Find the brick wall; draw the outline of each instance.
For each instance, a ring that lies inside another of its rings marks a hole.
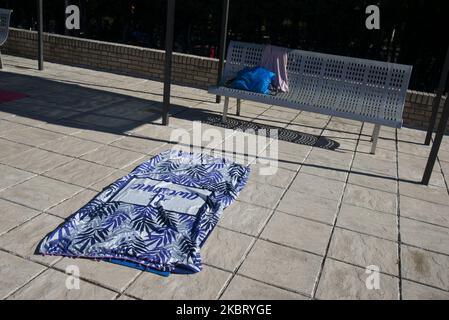
[[[125,45],[77,38],[51,34],[44,34],[44,55],[45,61],[111,71],[120,73],[136,75],[156,80],[163,80],[165,51]],[[173,82],[182,85],[204,88],[216,82],[218,70],[218,60],[190,55],[174,53],[173,58]],[[1,49],[4,53],[32,58],[37,57],[37,32],[12,28],[6,46]]]
[[[409,90],[406,101],[404,113],[404,125],[408,127],[427,130],[432,112],[435,95],[433,94]],[[440,109],[438,115],[436,127],[437,127],[441,117],[442,110],[447,97],[443,97],[443,98],[440,104]],[[448,133],[449,131],[449,125],[448,127]]]
[[[124,45],[50,34],[44,34],[44,40],[45,60],[58,63],[100,69],[115,72],[136,75],[156,80],[163,80],[164,58],[164,51]],[[204,88],[215,83],[217,78],[218,66],[218,60],[196,56],[174,53],[173,60],[173,82],[181,85]],[[427,130],[431,114],[434,95],[415,91],[409,91],[404,113],[404,126]],[[32,58],[37,57],[37,36],[36,32],[19,29],[11,29],[10,36],[3,51],[9,54]]]

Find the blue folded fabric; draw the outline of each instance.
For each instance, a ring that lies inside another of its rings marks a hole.
[[[236,89],[260,93],[267,95],[270,93],[270,84],[275,80],[276,74],[262,67],[255,67],[253,68],[246,68],[238,72],[236,79],[233,82],[231,86]]]
[[[47,236],[38,246],[37,252],[44,255],[86,258],[108,261],[151,272],[160,272],[165,276],[171,273],[196,273],[202,270],[200,250],[206,240],[218,223],[224,209],[234,202],[246,184],[250,172],[249,168],[224,159],[219,159],[204,155],[173,151],[167,151],[142,164],[131,173],[111,185],[54,231]]]

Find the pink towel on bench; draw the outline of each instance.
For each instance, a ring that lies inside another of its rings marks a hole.
[[[277,90],[284,92],[289,92],[288,74],[287,69],[288,57],[288,53],[287,49],[280,47],[269,45],[267,45],[264,51],[261,63],[261,66],[275,73],[276,77],[274,83],[273,83]]]

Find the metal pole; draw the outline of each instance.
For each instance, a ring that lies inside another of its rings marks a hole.
[[[436,96],[433,102],[432,114],[431,116],[429,125],[425,142],[425,145],[430,145],[435,126],[442,98],[443,93],[444,93],[448,77],[449,69],[449,46],[448,49],[442,72],[437,90],[436,91]]]
[[[174,27],[175,19],[175,0],[167,0],[167,20],[166,24],[165,57],[164,80],[163,116],[163,125],[167,126],[169,124],[170,112],[171,81],[172,71],[173,42]]]
[[[44,68],[44,60],[43,53],[44,49],[43,38],[43,0],[38,0],[38,69],[42,71]]]
[[[224,72],[224,64],[226,57],[226,50],[227,38],[228,26],[229,10],[230,0],[223,0],[222,18],[221,25],[220,47],[219,54],[219,62],[218,73],[217,86],[219,86]],[[216,96],[216,103],[221,103],[221,96]]]
[[[435,139],[432,148],[424,175],[422,182],[425,185],[429,185],[431,177],[437,158],[439,151],[444,135],[446,131],[449,120],[449,97],[448,97],[445,104],[441,120],[440,121]]]

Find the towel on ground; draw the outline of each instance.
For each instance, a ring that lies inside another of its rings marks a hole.
[[[276,75],[272,83],[276,90],[283,92],[288,92],[289,88],[287,67],[288,61],[288,49],[271,45],[267,45],[264,50],[260,66],[265,68],[275,73]]]
[[[233,203],[246,184],[249,174],[249,168],[224,159],[218,159],[210,156],[170,150],[163,153],[136,168],[133,172],[108,187],[94,199],[46,237],[38,246],[37,254],[101,260],[168,273],[196,273],[202,270],[200,250],[208,237],[218,223],[223,210]]]

